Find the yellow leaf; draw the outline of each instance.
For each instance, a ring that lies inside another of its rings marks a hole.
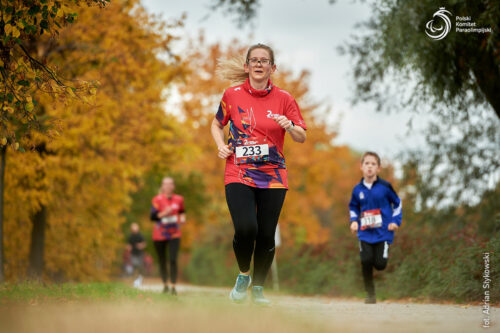
[[[17,150],[19,149],[19,144],[17,141],[14,145],[14,149]]]
[[[0,67],[4,67],[4,63],[0,58]]]
[[[4,146],[7,144],[7,138],[3,137],[1,141],[1,145]]]
[[[34,71],[30,71],[30,70],[26,72],[26,77],[33,80],[34,79],[36,78],[36,73]]]
[[[5,34],[8,35],[11,33],[12,29],[12,25],[8,24],[6,24],[4,28]]]
[[[34,106],[32,102],[28,102],[25,106],[25,110],[29,112],[31,112],[34,108]]]
[[[16,28],[18,27],[12,27],[12,36],[16,38],[20,36],[20,31]]]
[[[70,96],[74,97],[76,96],[73,91],[71,87],[67,87],[66,90],[66,91]]]

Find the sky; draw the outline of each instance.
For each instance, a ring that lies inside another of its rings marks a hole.
[[[234,20],[235,16],[226,14],[222,11],[213,11],[208,8],[214,0],[186,0],[180,1],[142,0],[142,5],[151,13],[160,14],[164,20],[181,17],[183,13],[187,14],[184,28],[180,32],[181,36],[196,37],[202,29],[207,42],[227,44],[235,37],[243,41],[248,41],[249,45],[261,42],[273,47],[278,68],[283,66],[297,74],[305,69],[311,72],[309,84],[312,99],[332,107],[327,123],[338,128],[338,135],[335,144],[345,144],[359,151],[369,150],[378,152],[382,158],[393,160],[398,153],[409,147],[423,146],[423,139],[415,134],[409,135],[406,125],[411,116],[408,112],[390,113],[376,112],[373,104],[358,104],[354,107],[350,102],[354,97],[354,82],[352,78],[353,65],[347,56],[341,56],[336,49],[350,40],[353,34],[359,32],[354,25],[369,18],[371,11],[368,5],[350,0],[338,0],[332,6],[328,0],[263,0],[251,27],[238,28]],[[414,127],[423,128],[422,117],[413,120]],[[181,51],[183,46],[181,41],[176,47]]]

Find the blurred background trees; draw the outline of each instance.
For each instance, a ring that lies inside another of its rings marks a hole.
[[[62,28],[74,22],[77,16],[76,9],[81,6],[88,7],[104,7],[109,0],[96,0],[64,2],[58,1],[24,1],[6,0],[0,2],[1,17],[0,22],[0,30],[2,37],[0,41],[0,83],[2,90],[0,94],[0,100],[2,104],[0,108],[0,262],[0,282],[4,282],[4,270],[3,241],[5,173],[7,149],[8,145],[14,150],[24,151],[24,147],[20,144],[20,140],[28,136],[34,131],[52,136],[53,132],[49,130],[49,125],[54,125],[39,105],[38,99],[34,98],[36,94],[49,95],[62,101],[76,96],[74,92],[79,92],[83,97],[87,94],[92,94],[95,89],[95,83],[83,81],[69,81],[62,78],[54,68],[54,64],[48,63],[39,57],[33,48],[40,40],[49,36],[54,39]],[[33,263],[39,267],[39,257],[33,257]],[[36,249],[42,250],[43,245],[35,244]],[[43,209],[37,217],[43,219]]]
[[[138,222],[148,239],[152,226],[149,217],[150,202],[164,176],[169,175],[176,179],[177,191],[185,197],[188,217],[182,241],[182,278],[191,283],[231,285],[236,268],[232,247],[232,225],[225,201],[223,179],[224,161],[217,159],[209,128],[223,92],[231,84],[215,75],[217,60],[243,54],[248,46],[239,39],[227,45],[206,43],[203,34],[187,43],[182,53],[174,54],[175,28],[182,25],[182,20],[163,21],[145,12],[137,1],[91,2],[66,8],[59,2],[47,2],[65,14],[59,17],[73,24],[40,26],[40,19],[8,26],[5,18],[0,25],[7,35],[1,47],[21,42],[27,53],[19,49],[15,67],[12,58],[2,56],[2,71],[11,70],[21,76],[2,81],[3,92],[14,87],[23,97],[17,106],[5,92],[2,113],[2,150],[6,152],[4,233],[6,278],[12,282],[29,277],[50,280],[106,280],[117,272],[129,223]],[[392,161],[384,161],[382,177],[392,182],[404,201],[404,220],[391,251],[391,262],[386,273],[375,278],[387,280],[378,293],[383,297],[411,297],[480,300],[483,252],[499,253],[500,247],[500,189],[498,180],[500,136],[495,94],[487,92],[498,83],[500,59],[498,33],[473,36],[452,33],[440,42],[430,41],[421,29],[437,9],[431,1],[372,1],[374,15],[361,36],[354,37],[342,50],[354,60],[355,102],[371,102],[382,111],[396,112],[402,108],[413,109],[416,117],[424,113],[432,119],[424,134],[427,144],[423,149],[403,152],[398,162],[398,179]],[[279,70],[272,79],[276,85],[290,92],[297,100],[309,128],[306,144],[285,143],[290,188],[280,220],[283,243],[277,254],[282,288],[296,292],[354,296],[362,293],[358,244],[348,230],[347,204],[353,187],[360,179],[359,152],[335,143],[336,130],[325,125],[330,109],[310,97],[307,71],[292,71],[277,60]],[[473,15],[479,25],[498,27],[498,3],[489,0],[477,4],[458,0],[446,7],[455,15]],[[258,14],[258,1],[212,1],[214,9],[228,10],[241,25]],[[37,9],[34,0],[26,15],[45,15],[43,6]],[[45,65],[46,69],[31,65],[28,55]],[[25,35],[34,29],[38,29],[37,37]],[[500,278],[499,271],[493,271],[492,279]],[[59,32],[40,34],[41,29]],[[493,255],[493,268],[500,261]],[[15,72],[20,65],[27,73]]]
[[[33,99],[38,100],[38,108],[54,122],[50,129],[53,133],[52,137],[34,132],[20,140],[27,152],[13,152],[7,156],[5,212],[5,266],[8,279],[21,278],[27,274],[38,279],[44,271],[45,276],[60,279],[81,279],[104,278],[109,276],[111,265],[122,242],[120,228],[123,221],[123,212],[130,204],[130,193],[136,190],[144,174],[153,167],[173,160],[182,152],[172,143],[177,136],[175,118],[166,116],[163,109],[163,89],[181,72],[174,57],[164,60],[159,60],[159,54],[169,50],[169,44],[173,38],[167,31],[170,25],[154,20],[138,6],[136,1],[116,1],[102,9],[81,7],[78,13],[78,21],[71,26],[60,30],[58,38],[40,38],[31,48],[43,62],[57,66],[59,75],[71,81],[98,81],[101,87],[90,97],[62,101],[43,91],[33,91]]]

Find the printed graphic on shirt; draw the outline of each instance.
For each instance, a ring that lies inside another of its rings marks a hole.
[[[270,82],[267,89],[257,91],[251,88],[248,80],[244,84],[226,90],[217,111],[216,118],[222,126],[229,124],[229,135],[228,144],[234,152],[226,161],[225,184],[234,183],[242,183],[250,186],[262,188],[287,188],[287,174],[283,146],[285,131],[275,122],[274,118],[283,115],[301,127],[306,128],[297,104],[289,94],[285,94],[280,89],[274,89]]]
[[[152,199],[152,209],[157,212],[161,212],[169,208],[171,209],[170,214],[159,219],[153,228],[153,233],[152,237],[154,241],[159,241],[172,239],[181,237],[181,230],[179,225],[180,221],[180,215],[184,210],[184,201],[182,196],[173,194],[170,198],[162,194],[159,194]]]
[[[241,128],[237,126],[237,119],[229,121],[229,137],[228,144],[233,148],[235,153],[232,157],[232,163],[227,163],[226,168],[232,168],[232,164],[238,167],[237,180],[226,174],[226,181],[239,182],[250,186],[262,188],[284,188],[285,184],[283,180],[283,174],[277,168],[285,169],[285,159],[283,155],[279,153],[276,145],[269,141],[267,137],[254,131],[258,124],[252,107],[246,110],[238,106],[237,108],[241,121]],[[236,151],[239,147],[243,147],[245,142],[251,138],[259,142],[265,142],[267,151],[267,156],[262,159],[254,158],[242,159],[238,159],[236,155]]]

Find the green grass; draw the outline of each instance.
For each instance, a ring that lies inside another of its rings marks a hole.
[[[120,282],[98,283],[74,283],[48,284],[26,282],[17,284],[0,284],[0,332],[49,332],[53,333],[74,332],[130,332],[139,330],[154,331],[166,330],[180,333],[203,332],[212,332],[227,333],[234,332],[236,323],[244,322],[254,318],[249,325],[238,326],[238,332],[272,331],[278,333],[319,333],[328,332],[321,320],[311,321],[311,317],[292,311],[286,311],[280,307],[272,308],[252,306],[251,303],[238,305],[231,303],[226,294],[209,294],[201,292],[186,292],[176,297],[159,293],[138,290]]]
[[[0,304],[7,302],[54,302],[104,300],[108,301],[137,300],[164,300],[170,298],[157,293],[141,291],[130,287],[121,282],[115,282],[75,283],[48,284],[32,282],[22,282],[24,283],[14,284],[10,283],[0,284]]]

